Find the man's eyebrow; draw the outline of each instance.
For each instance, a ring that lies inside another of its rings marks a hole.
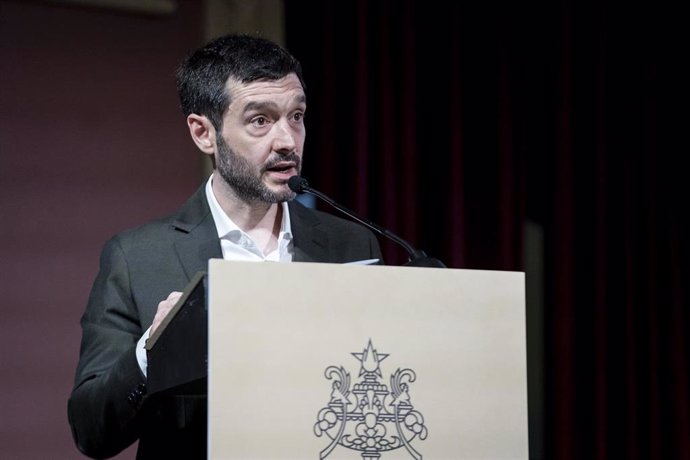
[[[249,102],[244,106],[243,111],[245,113],[252,111],[260,111],[265,109],[276,110],[278,107],[276,103],[269,101],[256,101],[252,102]]]
[[[251,111],[272,110],[277,110],[279,107],[275,102],[271,101],[251,101],[246,104],[243,109],[243,114]],[[302,104],[306,103],[306,95],[301,95],[294,98],[293,102],[297,104]]]

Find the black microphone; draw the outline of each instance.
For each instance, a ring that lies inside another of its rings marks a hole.
[[[341,205],[322,193],[310,187],[307,180],[300,176],[292,176],[288,181],[289,188],[294,192],[299,194],[304,193],[309,193],[325,201],[334,208],[380,235],[387,237],[403,247],[409,253],[409,261],[403,265],[409,266],[447,268],[440,260],[434,258],[428,257],[424,251],[417,250],[404,240],[386,229],[358,216],[353,212]]]

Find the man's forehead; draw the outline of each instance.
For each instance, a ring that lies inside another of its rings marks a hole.
[[[301,83],[296,75],[293,73],[277,80],[260,80],[244,83],[231,77],[226,84],[230,101],[230,105],[243,105],[262,102],[269,103],[273,101],[306,103],[306,97]]]

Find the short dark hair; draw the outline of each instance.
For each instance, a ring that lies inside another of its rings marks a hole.
[[[226,90],[226,82],[231,77],[243,83],[258,81],[272,81],[280,79],[291,73],[295,72],[304,90],[305,86],[300,63],[286,50],[270,40],[248,35],[232,34],[217,38],[195,51],[184,60],[176,72],[176,82],[182,110],[186,117],[192,113],[207,116],[217,130],[221,130],[223,113],[230,103],[230,96]]]

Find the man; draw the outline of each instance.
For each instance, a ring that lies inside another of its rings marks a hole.
[[[213,160],[214,170],[208,181],[171,217],[122,233],[106,243],[101,256],[100,269],[82,319],[83,338],[74,387],[68,406],[69,419],[77,447],[87,455],[100,458],[114,455],[139,439],[138,458],[206,458],[206,399],[186,397],[147,400],[145,341],[179,298],[182,289],[198,271],[206,270],[209,258],[288,262],[292,261],[345,263],[358,260],[382,258],[375,236],[359,225],[300,206],[286,183],[290,177],[300,173],[305,135],[304,119],[306,100],[300,64],[282,48],[264,39],[233,35],[219,38],[192,54],[181,66],[177,75],[178,90],[190,133],[197,147]]]

